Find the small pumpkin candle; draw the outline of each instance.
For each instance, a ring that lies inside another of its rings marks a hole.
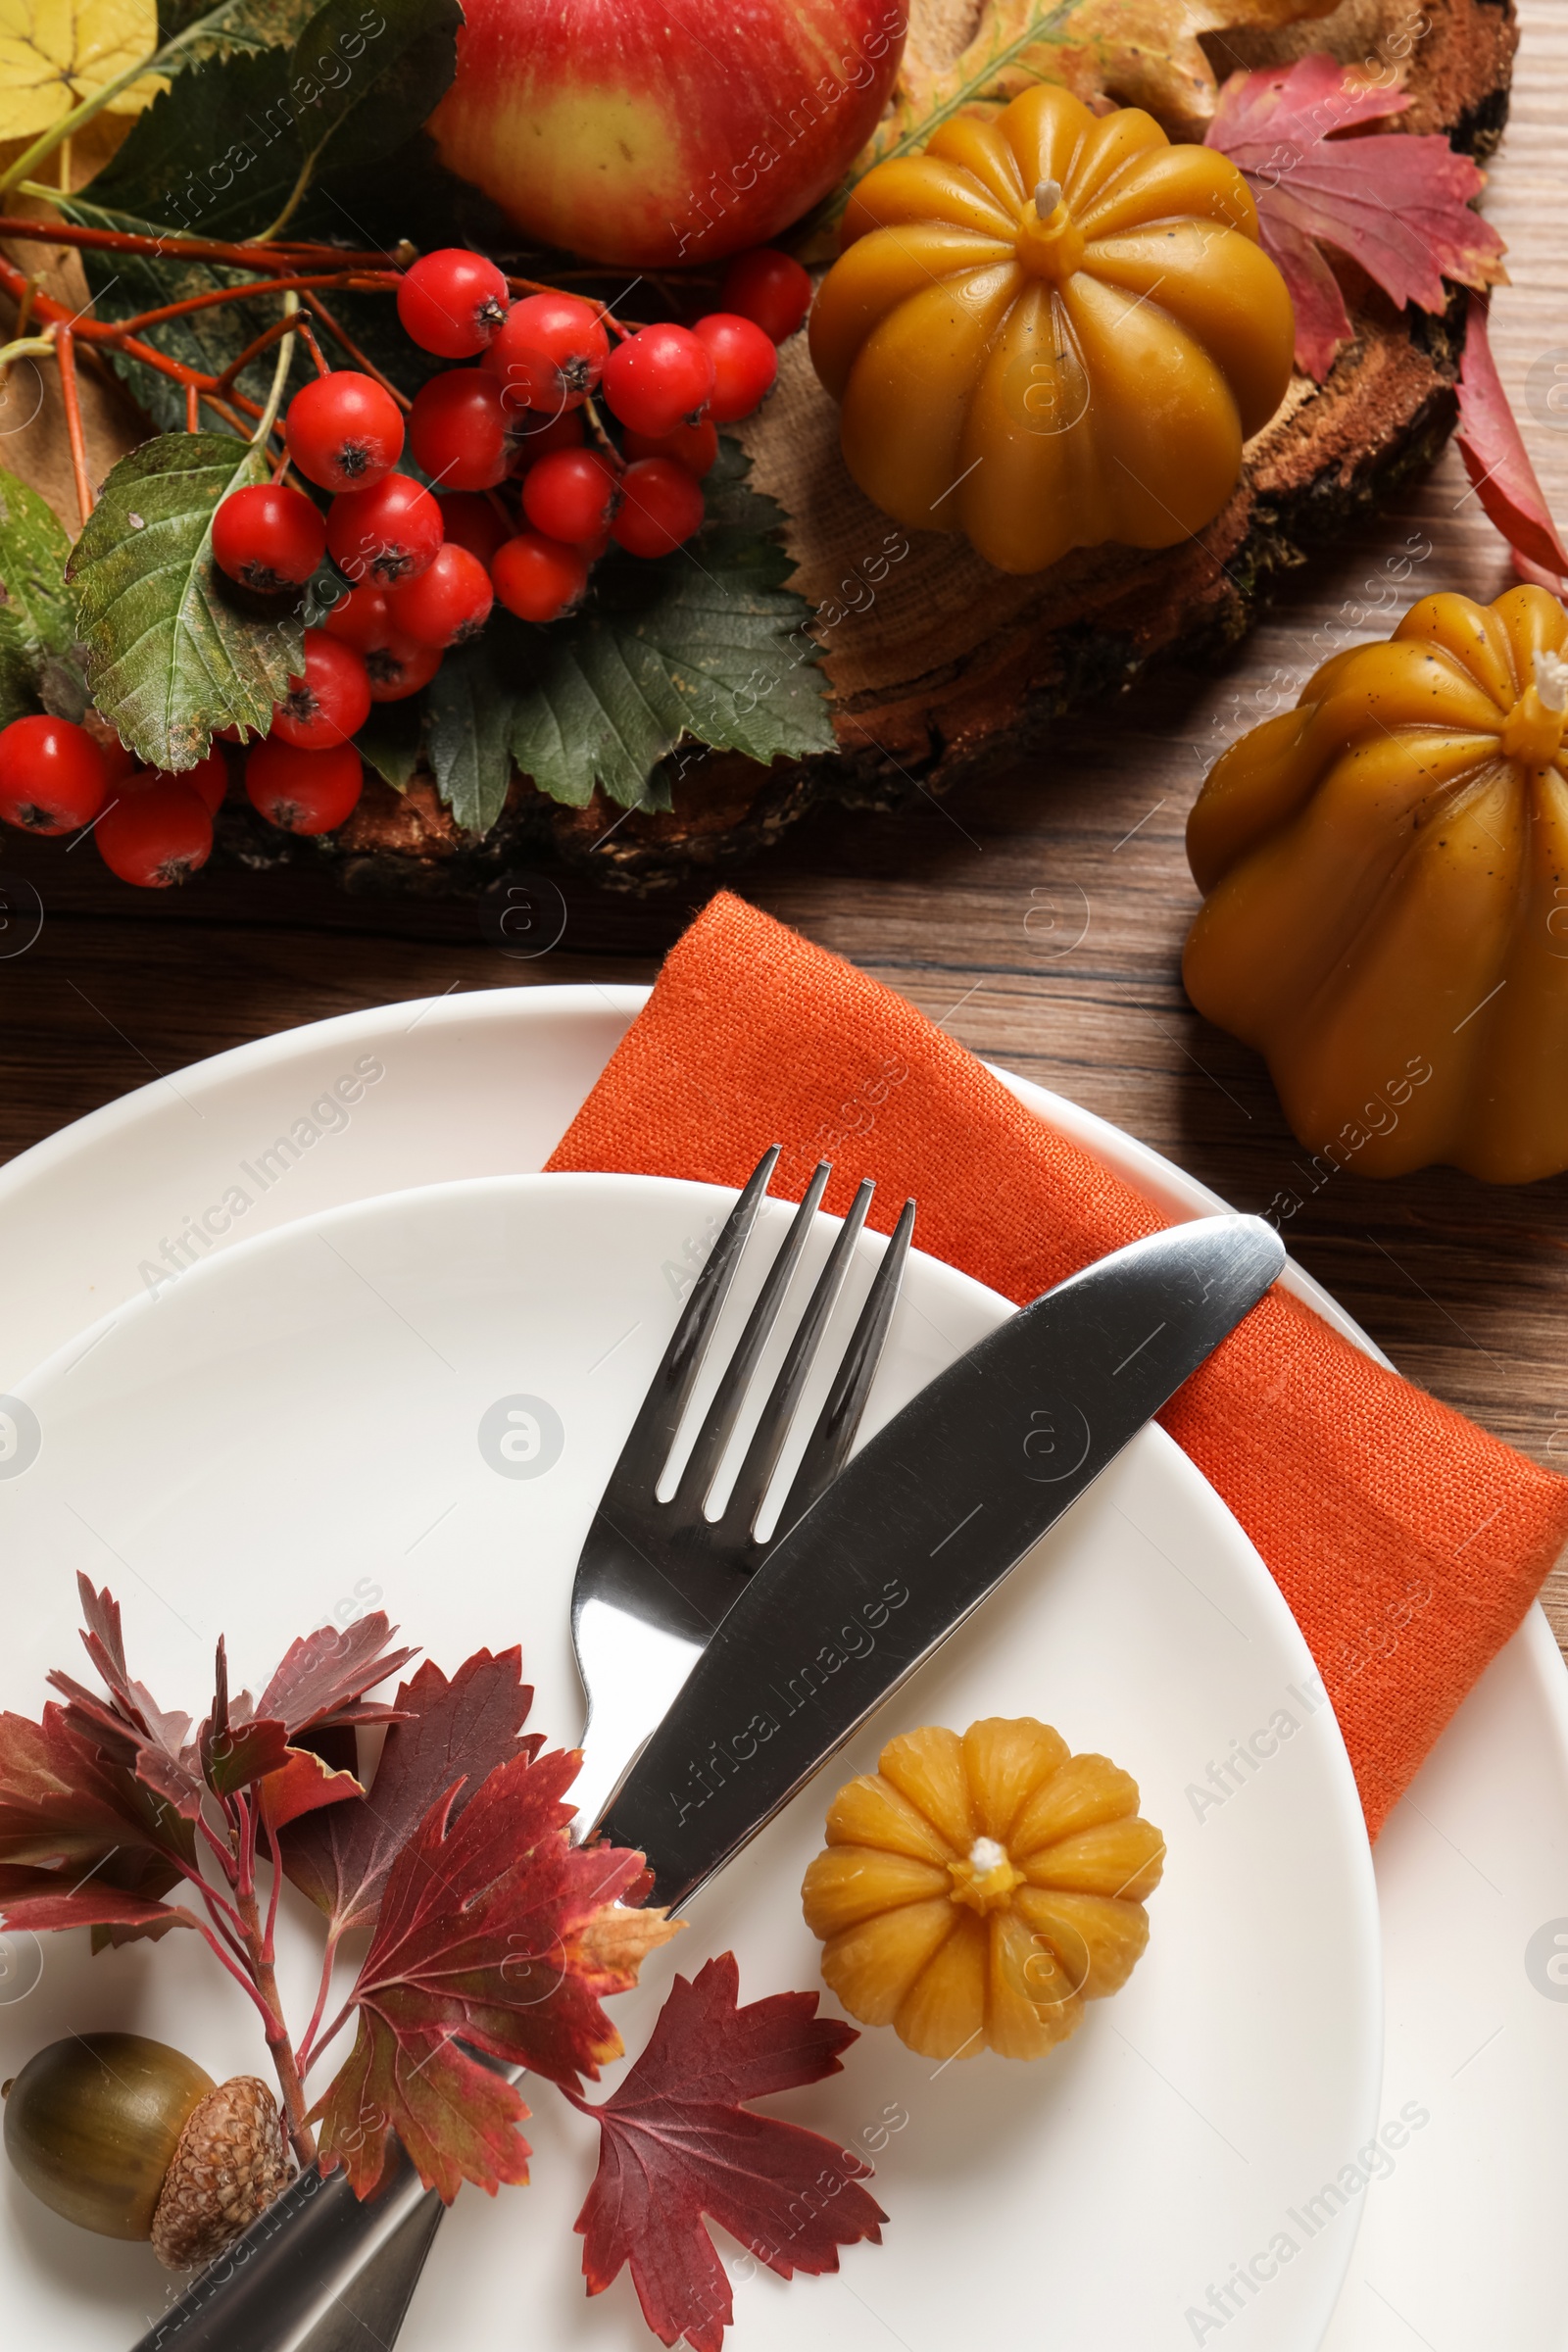
[[[1206,899],[1187,942],[1183,977],[1198,1010],[1264,1054],[1293,1131],[1326,1165],[1388,1177],[1443,1160],[1491,1181],[1524,1182],[1568,1168],[1568,613],[1544,589],[1521,585],[1485,608],[1457,594],[1430,595],[1407,612],[1389,642],[1342,651],[1313,674],[1295,709],[1268,720],[1229,748],[1209,774],[1188,823],[1189,863]]]
[[[1020,2060],[1039,2057],[1076,2031],[1087,2000],[1117,1991],[1145,1947],[1149,1924],[1142,1900],[1159,1881],[1165,1846],[1159,1832],[1138,1816],[1139,1791],[1132,1778],[1100,1754],[1073,1755],[1055,1730],[1032,1718],[977,1721],[963,1736],[933,1726],[899,1737],[882,1749],[878,1771],[841,1788],[826,1816],[827,1848],[811,1862],[802,1887],[807,1925],[823,1942],[823,1979],[851,2014],[868,2025],[891,2024],[907,2046],[937,2060],[977,2055],[984,2047]]]
[[[1277,409],[1292,374],[1293,305],[1280,272],[1259,247],[1255,206],[1240,171],[1213,148],[1172,144],[1150,115],[1128,108],[1098,118],[1064,89],[1039,84],[987,122],[961,116],[940,127],[922,154],[880,164],[858,185],[842,225],[843,252],[819,289],[809,325],[811,357],[825,388],[842,404],[841,440],[850,473],[875,502],[905,526],[964,531],[980,554],[1005,572],[1034,573],[1075,548],[1109,540],[1159,549],[1201,529],[1227,501],[1240,475],[1243,444]]]

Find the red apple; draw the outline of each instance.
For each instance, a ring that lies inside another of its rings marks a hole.
[[[768,240],[829,192],[869,138],[890,96],[908,22],[903,0],[728,0],[720,10],[685,0],[466,0],[456,80],[429,122],[447,167],[487,193],[527,237],[627,268],[709,263]]]

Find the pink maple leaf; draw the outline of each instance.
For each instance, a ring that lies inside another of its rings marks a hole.
[[[1479,289],[1504,281],[1502,239],[1470,206],[1485,184],[1485,174],[1439,134],[1338,135],[1407,109],[1411,100],[1396,88],[1367,83],[1334,58],[1314,53],[1289,67],[1234,75],[1225,84],[1205,141],[1231,158],[1247,179],[1257,205],[1261,242],[1283,272],[1297,311],[1296,365],[1321,383],[1353,331],[1340,285],[1322,248],[1329,247],[1355,264],[1396,304],[1441,314],[1447,301],[1446,279]]]

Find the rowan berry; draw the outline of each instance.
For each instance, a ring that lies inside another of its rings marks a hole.
[[[330,491],[365,490],[388,474],[402,453],[405,428],[401,413],[388,392],[368,375],[354,370],[338,370],[310,381],[293,397],[285,420],[285,435],[291,459],[308,479]]]
[[[489,346],[506,318],[510,292],[504,274],[492,262],[465,248],[442,248],[418,258],[399,280],[396,304],[400,322],[413,341],[426,351],[451,360],[474,357]]]
[[[230,577],[257,594],[272,595],[304,585],[318,567],[325,553],[325,521],[317,508],[301,491],[280,483],[251,484],[231,493],[219,507],[213,520],[213,552],[219,566]]]

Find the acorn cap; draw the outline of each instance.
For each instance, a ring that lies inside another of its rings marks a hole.
[[[285,2186],[291,2175],[277,2104],[267,2084],[255,2078],[237,2076],[209,2091],[186,2120],[152,2219],[151,2241],[161,2263],[172,2271],[204,2266],[249,2227]]]

